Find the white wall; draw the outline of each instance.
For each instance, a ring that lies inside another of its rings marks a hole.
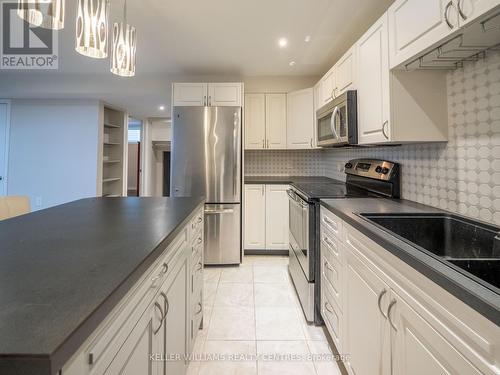
[[[12,100],[10,139],[8,189],[8,195],[28,195],[31,199],[32,208],[36,210],[64,203],[81,198],[95,196],[97,192],[97,172],[99,117],[99,102],[95,100]]]

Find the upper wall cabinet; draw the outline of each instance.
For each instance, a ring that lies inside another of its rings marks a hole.
[[[500,0],[396,0],[388,11],[389,18],[390,52],[390,67],[394,68],[410,62],[415,56],[439,46],[445,40],[454,37],[459,34],[459,29],[468,24],[487,12],[500,5]]]
[[[236,83],[173,83],[173,106],[242,106],[242,95],[243,87],[242,83],[234,82]]]
[[[245,106],[244,110],[245,120],[245,149],[265,149],[266,129],[265,123],[266,117],[265,108],[265,94],[245,94]]]
[[[314,147],[314,93],[313,88],[288,93],[287,100],[287,149],[309,149]]]
[[[320,81],[319,86],[319,108],[332,100],[346,91],[355,88],[356,70],[356,48],[354,46],[343,55],[339,60],[325,75]]]
[[[388,54],[388,18],[386,13],[363,35],[357,43],[358,137],[360,144],[397,143],[427,142],[446,141],[448,125],[447,107],[446,76],[440,71],[417,71],[413,72],[395,71],[390,72]]]
[[[334,89],[334,97],[338,96],[342,94],[348,90],[354,89],[356,85],[356,49],[354,45],[353,47],[345,53],[335,66],[336,68],[336,83]]]
[[[287,98],[286,94],[245,94],[245,149],[253,150],[260,149],[286,149],[287,145]]]

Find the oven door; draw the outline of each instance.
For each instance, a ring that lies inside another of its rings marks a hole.
[[[290,251],[293,251],[298,261],[307,280],[312,282],[314,279],[314,275],[310,275],[309,270],[310,255],[309,226],[309,204],[303,200],[292,190],[288,190],[287,193],[289,197],[289,219],[290,241]]]

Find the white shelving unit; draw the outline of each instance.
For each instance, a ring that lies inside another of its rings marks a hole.
[[[126,196],[126,151],[127,123],[128,115],[125,111],[109,106],[106,104],[102,104],[101,113],[101,122],[100,163],[100,176],[98,186],[99,194],[105,197],[115,197]]]

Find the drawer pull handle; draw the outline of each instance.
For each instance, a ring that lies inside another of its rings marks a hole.
[[[203,269],[203,266],[201,262],[198,262],[197,266],[198,266],[196,270],[197,271],[199,271]]]
[[[384,288],[379,295],[378,298],[378,307],[380,312],[385,319],[389,318],[388,317],[383,311],[381,307],[381,301],[383,297],[387,292],[386,288],[385,290]]]
[[[327,261],[325,261],[324,264],[327,269],[333,272],[335,271],[335,269],[331,267],[330,263]]]
[[[158,287],[158,285],[156,283],[158,280],[162,278],[162,275],[157,275],[152,278],[151,279],[152,285],[151,283],[151,288],[154,289]]]
[[[197,304],[199,307],[199,309],[196,313],[195,311],[195,315],[199,315],[202,311],[203,309],[202,304],[198,302]]]
[[[160,324],[158,328],[153,331],[154,335],[156,335],[162,327],[165,316],[162,309],[160,304],[157,302],[155,302],[154,305],[160,312],[160,316],[161,316],[160,320]]]
[[[391,312],[394,306],[396,305],[397,301],[396,299],[393,299],[389,305],[387,313],[387,315],[389,322],[393,329],[397,332],[398,330],[396,326],[393,322],[391,316]]]
[[[166,274],[168,271],[169,267],[167,263],[163,263],[162,268],[162,274]]]
[[[340,255],[338,253],[336,244],[332,242],[329,238],[325,236],[324,239],[323,237],[325,243],[331,247],[336,256]]]
[[[332,314],[334,314],[333,308],[329,302],[326,302],[325,305],[325,309]]]
[[[201,239],[203,238],[199,237],[197,243],[200,244],[201,244],[203,240]]]
[[[449,10],[453,5],[453,1],[448,1],[450,2],[446,5],[444,13],[445,20],[449,28],[452,29],[454,28],[454,25],[450,22],[449,17]]]

